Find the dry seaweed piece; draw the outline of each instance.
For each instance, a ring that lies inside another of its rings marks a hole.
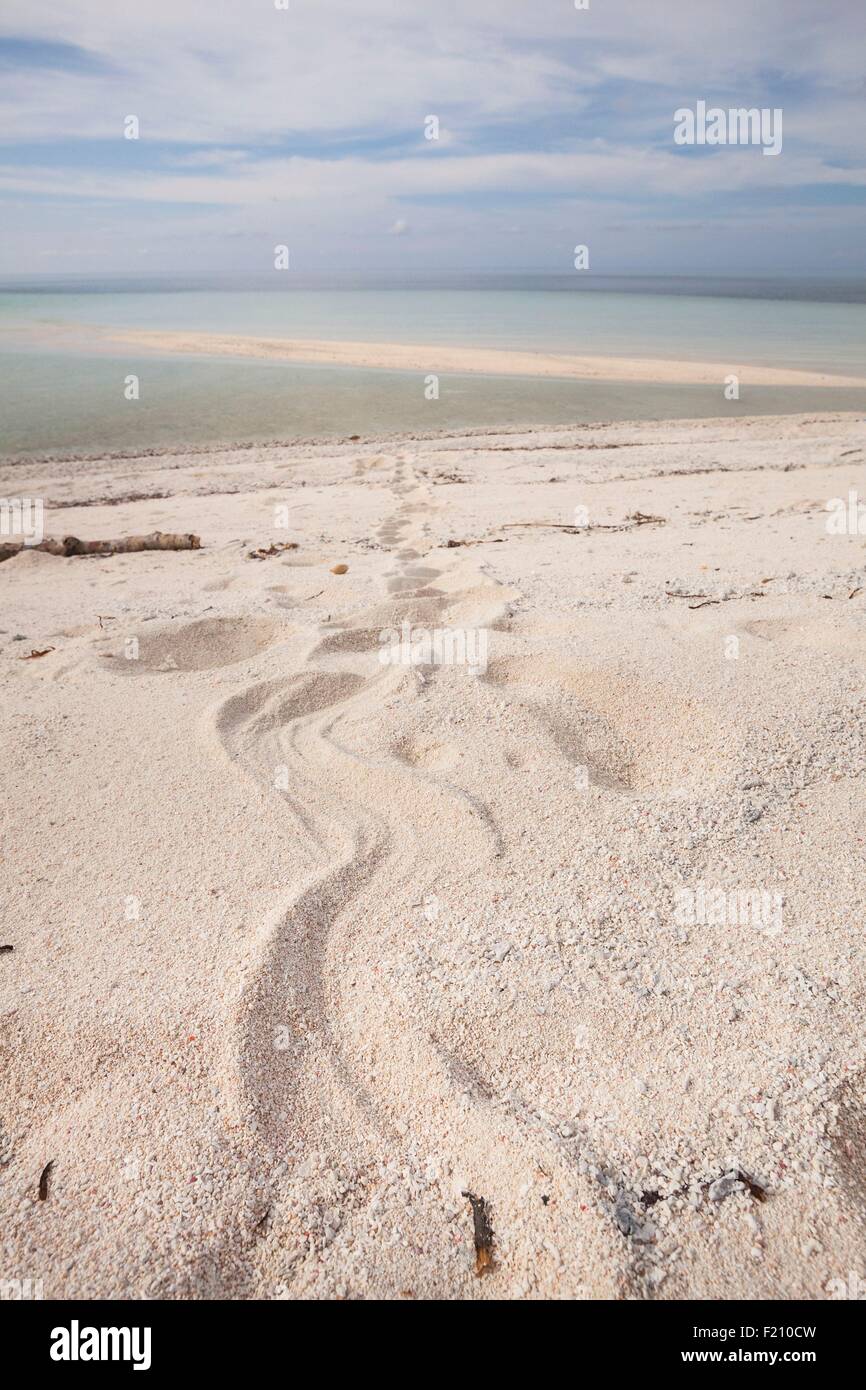
[[[14,950],[14,946],[10,944],[4,944],[0,946],[0,954],[11,952]]]
[[[736,1173],[737,1179],[744,1184],[752,1197],[761,1202],[766,1201],[768,1194],[767,1189],[762,1186],[757,1182],[747,1173],[739,1168]]]
[[[28,660],[37,659],[55,650],[53,646],[47,647],[49,648],[39,650],[37,649],[31,649],[31,652],[19,658],[21,660]]]
[[[713,1182],[704,1184],[704,1188],[712,1201],[721,1201],[736,1191],[745,1188],[756,1201],[764,1202],[768,1196],[768,1191],[749,1174],[740,1168],[728,1170]]]
[[[38,1187],[39,1201],[44,1201],[48,1198],[49,1182],[49,1178],[54,1165],[53,1159],[45,1165],[40,1176]]]
[[[288,551],[297,550],[299,547],[297,542],[281,542],[273,543],[267,547],[262,547],[248,552],[247,558],[258,560],[263,560],[272,556]]]
[[[474,1241],[476,1257],[475,1274],[480,1277],[493,1266],[493,1232],[487,1212],[487,1205],[485,1199],[465,1190],[462,1195],[468,1199],[472,1209],[474,1228]]]

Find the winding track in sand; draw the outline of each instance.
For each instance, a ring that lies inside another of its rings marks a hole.
[[[288,832],[306,838],[311,867],[293,887],[289,901],[262,923],[252,968],[237,1005],[229,1040],[229,1072],[236,1080],[237,1119],[253,1127],[277,1155],[289,1134],[303,1132],[308,1143],[329,1141],[336,1126],[347,1135],[371,1132],[385,1153],[408,1133],[455,1171],[468,1173],[510,1225],[521,1206],[514,1174],[526,1172],[527,1158],[568,1186],[589,1187],[558,1133],[515,1098],[493,1094],[484,1078],[472,1076],[470,1106],[467,1110],[467,1064],[442,1041],[388,1004],[376,979],[377,922],[406,919],[410,901],[435,887],[439,867],[467,857],[488,863],[503,853],[502,835],[486,806],[461,788],[397,758],[365,758],[341,741],[341,724],[374,714],[407,676],[404,668],[366,664],[363,674],[345,666],[377,648],[383,605],[377,605],[317,641],[309,654],[310,668],[284,680],[260,682],[224,701],[214,714],[217,735],[229,760],[286,802]],[[427,621],[448,620],[448,609],[464,596],[430,589],[442,573],[422,554],[433,495],[405,455],[396,457],[393,487],[397,508],[378,533],[395,565],[382,576],[387,592],[410,601]],[[585,1237],[594,1267],[607,1270],[610,1296],[637,1287],[627,1250],[612,1223],[587,1223]],[[508,592],[479,572],[479,625],[496,623],[505,611]],[[344,962],[358,941],[365,956],[358,990],[348,990]],[[372,1081],[364,1063],[369,1019],[376,1022],[377,1067]],[[476,1296],[503,1297],[502,1279],[476,1285]],[[274,785],[282,768],[284,791]]]

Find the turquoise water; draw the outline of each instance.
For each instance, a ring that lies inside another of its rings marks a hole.
[[[169,360],[0,353],[0,453],[17,457],[127,451],[234,442],[260,442],[399,433],[424,434],[441,430],[567,424],[608,420],[698,418],[865,408],[866,398],[862,392],[765,388],[743,391],[740,402],[723,402],[718,389],[700,386],[672,386],[471,376],[442,376],[440,400],[426,401],[416,374],[293,366],[261,362],[173,358]],[[141,399],[135,403],[124,400],[123,381],[129,371],[141,376]]]
[[[420,374],[147,354],[75,341],[75,326],[197,330],[270,336],[543,349],[580,353],[742,361],[866,376],[866,303],[829,300],[691,293],[683,283],[667,294],[608,290],[442,288],[247,290],[7,291],[0,294],[0,453],[18,455],[107,451],[178,445],[495,426],[558,424],[605,419],[664,418],[827,409],[863,409],[866,395],[858,390],[804,390],[797,388],[742,388],[740,402],[726,402],[719,388],[441,375],[439,401],[426,401]],[[132,372],[141,378],[141,400],[124,400],[123,379]]]

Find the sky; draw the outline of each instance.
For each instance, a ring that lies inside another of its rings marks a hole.
[[[276,246],[288,246],[290,276],[425,275],[511,271],[521,273],[854,276],[866,273],[866,2],[853,0],[590,0],[586,10],[567,0],[72,0],[55,6],[3,0],[0,29],[0,276],[269,275]],[[757,146],[685,146],[674,143],[674,111],[700,102],[714,106],[782,109],[783,152],[770,158]],[[589,272],[574,270],[574,247],[588,246]],[[138,139],[124,138],[130,115],[138,120]],[[438,120],[439,139],[425,138],[431,115]]]

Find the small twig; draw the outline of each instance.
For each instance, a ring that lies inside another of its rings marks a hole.
[[[666,524],[666,518],[645,514],[638,511],[627,517],[625,523],[618,524],[610,523],[589,523],[579,526],[571,524],[536,521],[504,523],[501,529],[508,529],[520,527],[531,527],[562,530],[568,534],[579,534],[596,531],[620,532],[630,530],[648,524],[659,525]]]
[[[530,521],[528,522],[504,523],[502,529],[506,529],[531,527],[563,530],[570,534],[576,534],[590,529],[589,525],[580,527],[569,524],[538,521]]]
[[[496,543],[504,543],[502,537],[490,537],[478,539],[449,539],[444,544],[444,548],[453,548]]]
[[[669,597],[698,598],[704,600],[700,603],[688,605],[691,610],[699,609],[705,606],[718,605],[724,602],[735,601],[748,597],[753,598],[762,598],[766,596],[764,592],[756,591],[745,594],[729,596],[717,599],[709,599],[706,595],[688,594],[671,591],[666,591]]]

